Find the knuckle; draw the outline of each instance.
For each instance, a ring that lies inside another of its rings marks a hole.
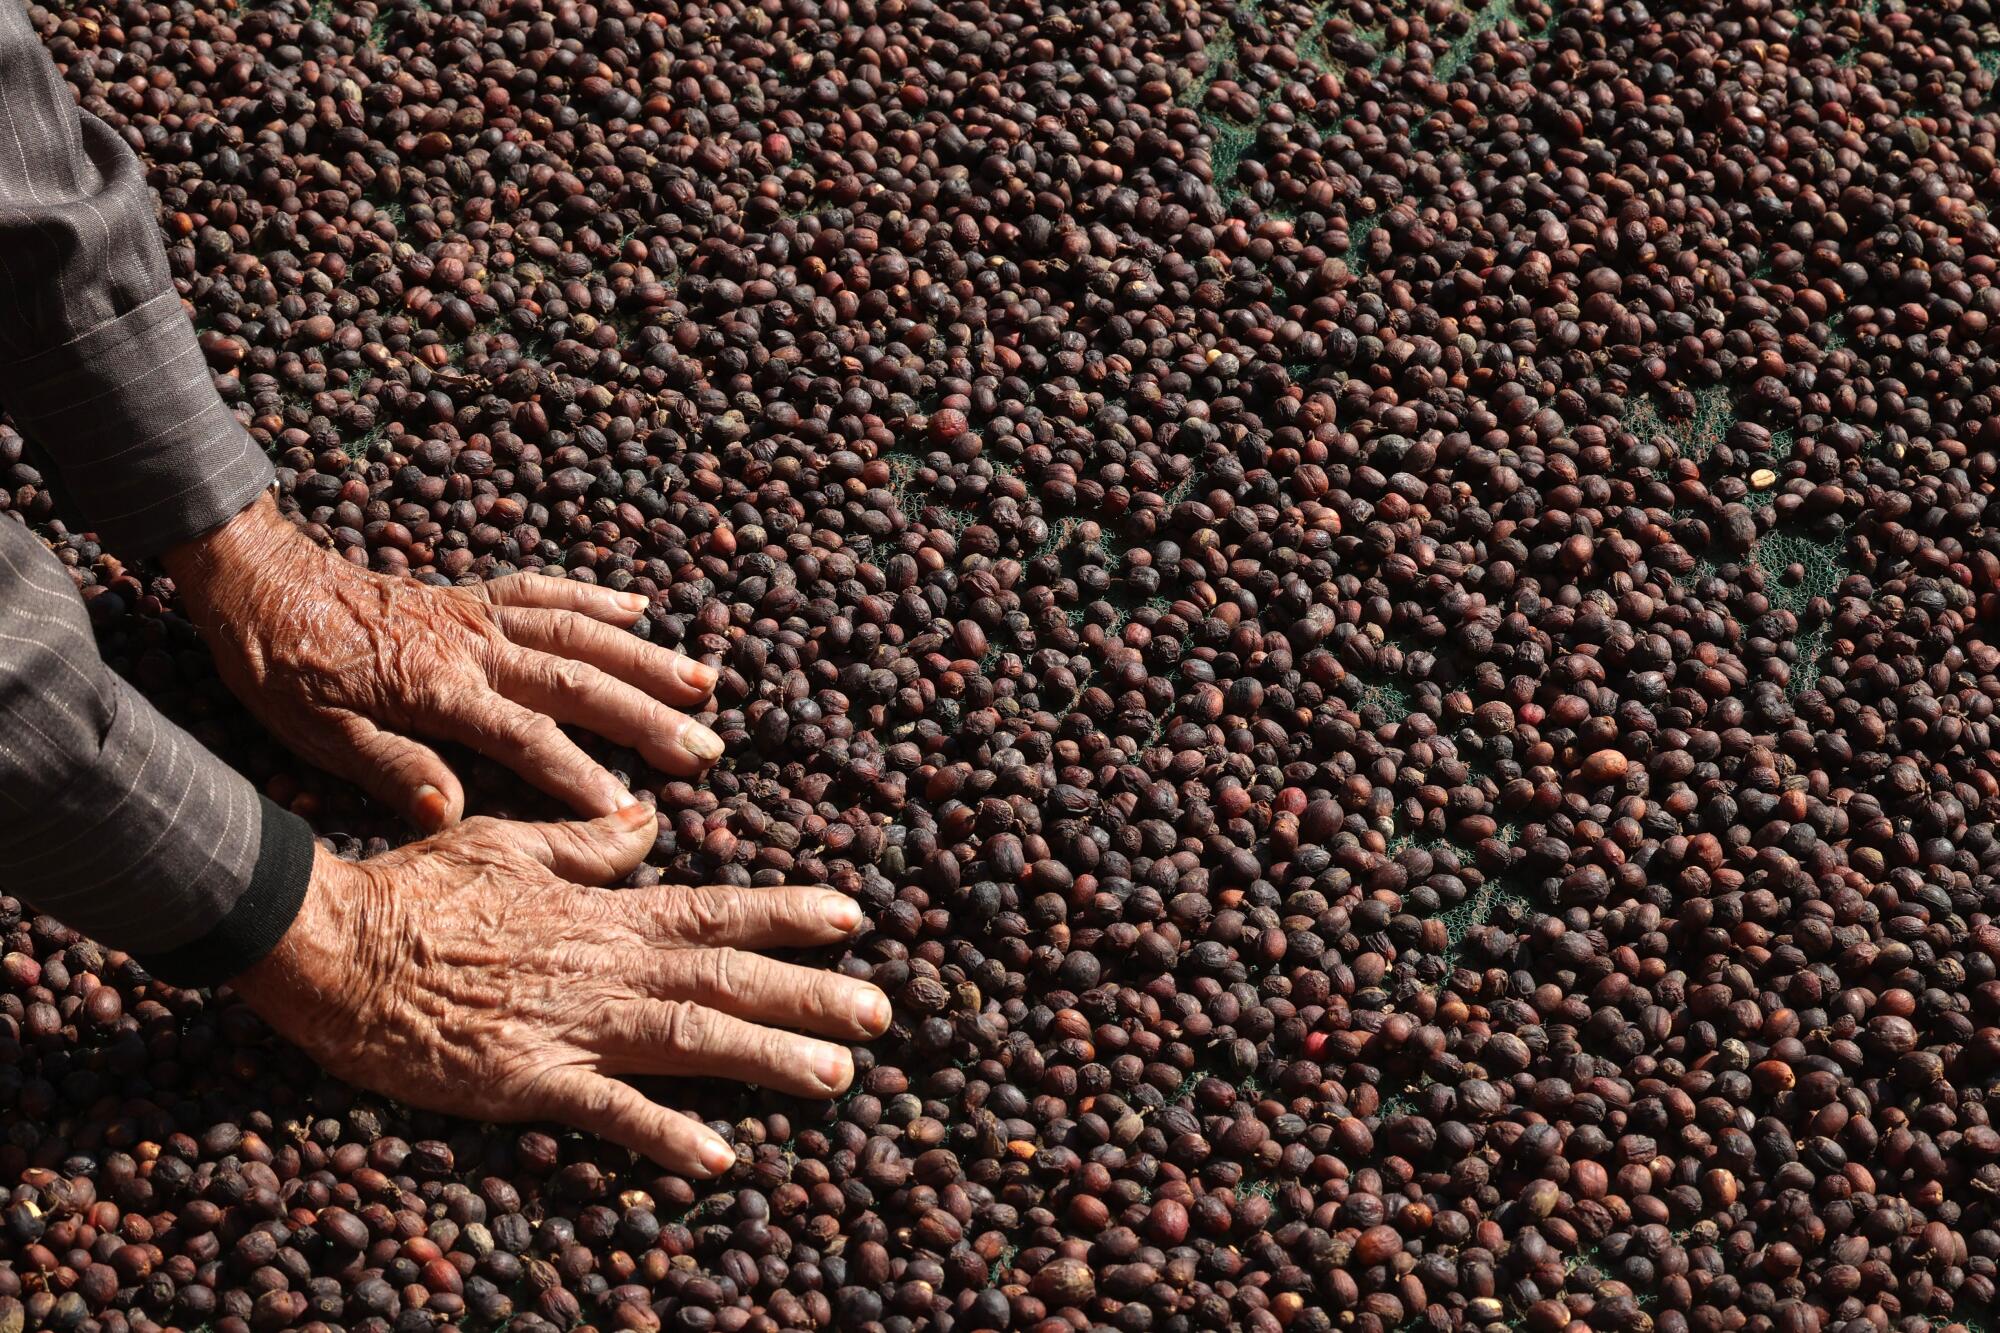
[[[543,666],[546,682],[550,689],[559,696],[573,699],[591,694],[596,684],[595,672],[586,665],[566,657],[550,656],[545,659]]]
[[[821,892],[817,890],[791,886],[783,891],[782,896],[768,895],[775,925],[799,929],[810,929],[822,924]]]
[[[447,835],[465,842],[483,845],[490,845],[502,841],[503,822],[490,816],[480,815],[466,819]]]
[[[682,935],[692,941],[706,941],[716,938],[724,933],[734,912],[729,901],[708,888],[692,888],[677,896],[675,901]]]
[[[601,862],[602,857],[588,840],[574,831],[566,824],[541,825],[538,830],[551,862],[577,864],[592,866]]]
[[[831,972],[818,972],[809,986],[809,992],[818,1017],[825,1018],[853,1013],[857,995],[848,979]]]
[[[708,1027],[704,1010],[699,1006],[685,1001],[670,1000],[662,1002],[658,1018],[659,1043],[672,1050],[683,1051],[699,1049],[707,1039]]]
[[[469,710],[464,707],[463,688],[457,680],[441,675],[426,674],[412,682],[404,695],[407,707],[416,714],[433,718],[470,722]]]
[[[768,1068],[776,1070],[805,1071],[816,1067],[815,1055],[820,1044],[775,1028],[760,1026],[755,1029],[758,1055]]]
[[[547,630],[548,640],[555,650],[562,653],[573,655],[585,648],[589,638],[587,627],[590,623],[574,612],[559,611],[551,614]]]
[[[416,696],[425,712],[448,721],[478,744],[488,743],[505,734],[504,714],[497,716],[492,704],[495,695],[485,675],[479,672],[448,669],[438,673],[426,683],[416,687]]]
[[[750,957],[733,948],[721,947],[705,951],[703,956],[704,980],[710,994],[724,1000],[739,998],[748,986],[752,969]]]
[[[518,734],[524,743],[536,747],[550,746],[562,741],[560,726],[546,714],[531,711],[520,721]]]

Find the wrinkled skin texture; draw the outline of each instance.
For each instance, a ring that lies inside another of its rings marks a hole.
[[[734,1151],[699,1123],[650,1101],[618,1075],[726,1077],[813,1098],[839,1094],[854,1077],[846,1047],[782,1029],[802,1029],[845,1041],[878,1036],[891,1019],[887,998],[869,983],[739,950],[824,945],[846,936],[862,916],[853,900],[824,888],[660,888],[611,892],[582,885],[615,882],[640,863],[656,832],[652,808],[638,804],[589,823],[533,824],[474,818],[430,839],[361,863],[347,863],[321,849],[301,914],[274,951],[233,984],[276,1029],[335,1075],[417,1106],[500,1121],[552,1119],[607,1137],[678,1172],[711,1176],[735,1163]]]
[[[264,496],[219,528],[166,554],[166,561],[227,685],[275,736],[312,763],[360,785],[427,831],[455,824],[465,809],[464,789],[445,761],[417,735],[463,743],[588,815],[602,815],[633,801],[626,787],[563,734],[559,723],[576,724],[638,751],[650,765],[678,777],[698,777],[722,752],[716,735],[678,710],[700,707],[716,681],[712,669],[623,632],[645,612],[643,598],[560,578],[522,573],[471,588],[438,587],[363,570],[307,539]]]

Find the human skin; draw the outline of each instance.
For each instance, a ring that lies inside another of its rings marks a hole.
[[[584,753],[557,724],[575,724],[639,752],[649,764],[676,777],[698,777],[722,754],[721,740],[683,711],[701,707],[716,683],[713,669],[626,632],[645,612],[644,598],[563,578],[521,573],[471,588],[439,587],[362,569],[306,537],[266,494],[218,528],[166,553],[163,559],[229,687],[279,740],[317,766],[360,785],[426,832],[448,827],[464,815],[465,796],[457,776],[423,737],[466,744],[587,815],[606,814],[634,800],[623,784]]]
[[[565,579],[520,574],[468,589],[370,573],[312,542],[263,497],[217,529],[164,557],[229,686],[273,734],[307,759],[362,786],[434,836],[356,864],[318,848],[301,911],[274,950],[232,983],[256,1011],[332,1073],[413,1105],[490,1120],[556,1119],[599,1134],[687,1175],[710,1176],[734,1164],[733,1150],[705,1126],[647,1099],[618,1076],[674,1074],[734,1079],[806,1096],[836,1096],[854,1077],[846,1042],[878,1036],[891,1021],[888,1000],[872,984],[771,959],[755,950],[823,945],[844,937],[862,917],[854,901],[825,888],[659,888],[607,892],[641,863],[657,832],[655,813],[562,733],[559,721],[591,728],[673,775],[698,778],[722,752],[718,738],[683,712],[704,703],[716,680],[712,669],[625,632],[645,612],[642,598]],[[555,825],[463,818],[463,787],[422,735],[464,742],[595,819]]]
[[[734,1165],[734,1151],[704,1125],[648,1100],[618,1075],[674,1075],[734,1079],[813,1098],[838,1095],[854,1077],[846,1042],[880,1035],[891,1019],[887,997],[865,981],[767,958],[753,950],[824,945],[844,937],[861,919],[854,900],[824,888],[665,887],[611,892],[589,886],[619,881],[643,860],[657,829],[652,808],[641,803],[591,822],[541,824],[474,818],[418,844],[352,864],[320,848],[302,912],[275,950],[233,984],[273,1026],[332,1073],[411,1104],[491,1120],[554,1119],[604,1136],[685,1175],[708,1176]]]

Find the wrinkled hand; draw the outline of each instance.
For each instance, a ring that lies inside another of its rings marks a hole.
[[[465,743],[587,815],[602,815],[634,801],[623,785],[568,739],[557,723],[576,724],[638,751],[654,767],[678,777],[696,777],[722,754],[717,735],[675,709],[698,707],[715,685],[712,669],[624,632],[645,610],[644,598],[561,578],[521,573],[473,588],[439,587],[365,571],[310,541],[265,496],[212,532],[167,553],[165,560],[229,687],[278,738],[312,763],[358,784],[427,831],[454,824],[464,812],[464,789],[440,756],[415,735]]]
[[[853,900],[822,888],[663,888],[609,892],[577,884],[615,882],[638,864],[654,840],[654,812],[640,804],[588,823],[532,824],[476,818],[420,843],[356,864],[320,850],[304,907],[279,946],[233,985],[272,1026],[341,1078],[429,1109],[487,1120],[552,1119],[601,1135],[686,1175],[712,1175],[734,1165],[734,1153],[704,1125],[649,1101],[617,1075],[676,1075],[728,1078],[811,1097],[837,1095],[854,1077],[847,1048],[778,1029],[790,1026],[852,1041],[879,1035],[891,1019],[888,1001],[876,987],[840,974],[787,964],[738,950],[827,944],[848,934],[862,916]]]

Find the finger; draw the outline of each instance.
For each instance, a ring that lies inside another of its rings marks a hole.
[[[720,886],[666,886],[617,894],[617,901],[632,914],[632,929],[644,940],[675,946],[758,948],[807,947],[836,942],[859,925],[862,913],[854,899],[828,889],[807,887],[739,888]]]
[[[615,625],[629,627],[643,615],[649,604],[648,598],[636,593],[620,592],[564,577],[522,572],[477,585],[482,595],[496,607],[530,607],[575,612]]]
[[[467,692],[441,710],[438,724],[445,735],[508,767],[536,787],[564,801],[586,816],[601,816],[636,803],[634,796],[611,774],[589,758],[551,718],[489,691]]]
[[[562,879],[578,884],[607,885],[622,880],[641,864],[653,845],[658,825],[654,809],[643,803],[635,803],[607,816],[580,822],[520,822],[503,825],[507,838]]]
[[[338,738],[315,756],[330,772],[353,781],[423,831],[432,833],[457,823],[462,816],[465,798],[461,784],[438,753],[419,742],[381,729],[368,719],[352,712],[338,716]]]
[[[563,612],[509,607],[497,612],[497,621],[511,642],[523,648],[588,663],[662,701],[681,707],[697,706],[710,696],[717,679],[715,671],[700,662],[599,622]]]
[[[674,776],[697,777],[722,755],[722,743],[713,731],[587,663],[525,650],[504,656],[491,670],[492,685],[513,701],[565,723],[581,726],[637,751],[653,766]]]
[[[656,950],[613,959],[611,974],[631,979],[654,998],[686,1001],[712,1008],[751,1022],[794,1028],[842,1039],[870,1039],[887,1029],[892,1016],[888,998],[874,985],[836,972],[781,962],[755,952],[726,948]]]
[[[674,999],[615,1005],[606,1011],[597,1046],[614,1072],[730,1079],[807,1097],[827,1097],[839,1094],[853,1082],[852,1054],[841,1045],[745,1021],[707,1006]]]
[[[679,1174],[704,1178],[724,1173],[736,1164],[736,1155],[725,1141],[691,1118],[656,1104],[623,1082],[584,1071],[575,1071],[556,1082],[551,1117],[610,1140]]]

